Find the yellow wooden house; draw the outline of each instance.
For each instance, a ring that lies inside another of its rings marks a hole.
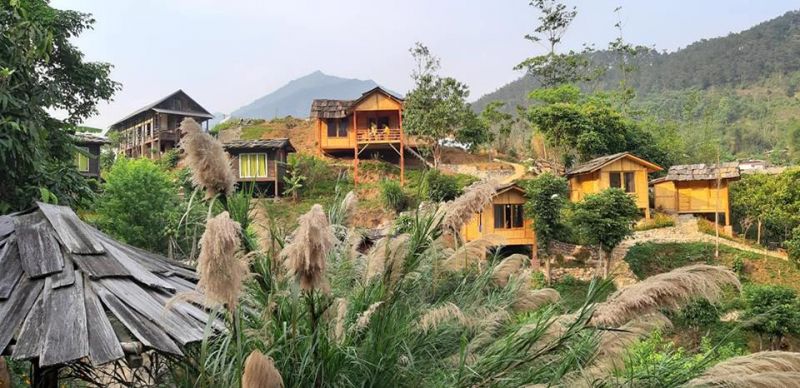
[[[532,253],[535,248],[536,239],[533,227],[533,220],[525,215],[524,206],[526,199],[524,190],[516,184],[509,184],[499,188],[491,203],[486,205],[484,209],[473,217],[462,229],[461,234],[466,243],[491,234],[502,236],[505,240],[505,246],[531,246]]]
[[[403,100],[378,86],[363,93],[361,97],[355,100],[316,99],[312,103],[310,116],[315,122],[316,137],[319,153],[352,155],[354,162],[354,180],[358,182],[358,168],[360,156],[367,150],[392,150],[398,154],[401,173],[401,182],[404,181],[405,162],[403,149],[406,145],[402,122]]]
[[[569,180],[570,198],[571,202],[579,202],[587,195],[597,193],[610,188],[620,188],[634,197],[637,207],[642,210],[646,218],[650,218],[649,203],[648,174],[663,170],[660,166],[627,152],[623,152],[597,158],[574,167],[567,171],[566,175]]]
[[[655,208],[668,213],[706,215],[718,213],[723,217],[723,224],[730,230],[729,182],[739,179],[740,173],[738,163],[721,163],[718,169],[715,165],[698,164],[686,165],[677,165],[670,167],[666,176],[652,180],[650,183],[654,189]]]

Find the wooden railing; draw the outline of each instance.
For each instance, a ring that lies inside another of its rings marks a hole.
[[[401,129],[397,128],[389,129],[391,128],[386,128],[382,129],[357,129],[356,134],[357,143],[393,143],[400,142],[401,136]]]

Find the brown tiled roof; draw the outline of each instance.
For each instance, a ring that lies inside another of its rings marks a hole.
[[[99,134],[84,132],[78,132],[72,135],[75,143],[82,144],[108,144],[109,140],[106,137]]]
[[[275,149],[286,148],[288,152],[295,152],[295,149],[288,138],[278,138],[274,139],[244,140],[237,140],[224,143],[223,145],[226,150],[247,150],[270,149]]]
[[[688,165],[674,165],[670,167],[666,176],[650,182],[655,183],[666,181],[684,181],[707,180],[713,180],[717,179],[717,169],[715,165],[711,164],[692,164]],[[740,177],[740,172],[738,162],[729,162],[720,164],[719,175],[721,179],[736,179]]]
[[[351,112],[351,108],[359,103],[368,96],[376,92],[382,93],[398,101],[403,102],[402,98],[395,95],[378,86],[363,93],[358,99],[354,100],[317,99],[313,100],[310,114],[310,118],[320,118],[324,119],[329,118],[344,118]]]
[[[628,157],[633,159],[639,163],[645,166],[650,170],[655,171],[659,171],[663,169],[655,164],[647,161],[627,152],[623,152],[596,158],[576,166],[568,170],[566,174],[568,176],[583,174],[593,172],[608,164],[623,158]]]

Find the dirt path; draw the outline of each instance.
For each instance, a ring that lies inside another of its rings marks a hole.
[[[502,184],[508,184],[512,183],[521,178],[525,175],[527,169],[523,165],[495,158],[494,161],[510,165],[514,168],[514,173],[508,177],[504,178],[499,182]]]

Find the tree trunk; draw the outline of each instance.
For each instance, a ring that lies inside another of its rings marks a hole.
[[[438,170],[440,165],[442,151],[441,146],[438,142],[439,141],[434,141],[433,150],[434,164],[434,168]]]
[[[545,254],[541,256],[545,257],[544,258],[545,268],[545,275],[546,283],[549,287],[551,284],[551,274],[552,276],[551,269],[551,259],[549,254]]]
[[[759,219],[757,225],[757,244],[761,244],[762,225],[762,223],[761,219]]]
[[[602,249],[600,249],[601,261],[602,271],[602,275],[603,279],[609,278],[608,277],[610,262],[610,253],[609,253]]]

